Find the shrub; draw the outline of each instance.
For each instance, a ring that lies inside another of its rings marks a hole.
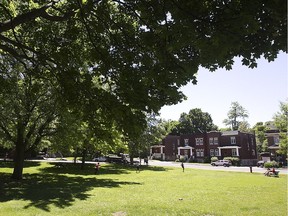
[[[275,161],[271,161],[264,163],[264,165],[265,168],[270,168],[274,167],[275,168],[279,168],[279,163]]]
[[[204,157],[204,163],[210,163],[211,162],[210,157]]]
[[[185,156],[180,156],[180,157],[179,161],[182,162],[186,162],[187,161],[187,157]]]
[[[214,162],[218,160],[218,158],[216,157],[211,157],[211,162]]]
[[[240,165],[240,161],[239,158],[235,157],[224,157],[224,160],[230,160],[233,166],[239,166]]]

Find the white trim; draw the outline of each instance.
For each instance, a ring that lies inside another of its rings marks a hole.
[[[236,146],[224,146],[222,147],[218,147],[219,151],[219,156],[221,156],[221,149],[236,149],[236,155],[233,156],[239,156],[239,149],[242,147]]]
[[[182,149],[186,150],[190,150],[190,155],[192,156],[193,155],[193,151],[192,151],[194,148],[190,146],[186,146],[184,147],[180,147],[176,148],[178,149],[178,155],[180,155],[180,150],[184,150]]]

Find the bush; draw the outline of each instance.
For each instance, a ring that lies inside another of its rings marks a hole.
[[[214,162],[218,160],[218,158],[216,157],[211,157],[211,162]]]
[[[185,156],[180,156],[180,157],[179,161],[182,162],[186,162],[187,161],[187,157]]]
[[[204,157],[204,163],[210,163],[211,162],[210,157]]]
[[[239,158],[235,157],[224,157],[224,160],[230,160],[233,166],[240,166],[240,162]]]
[[[272,167],[276,168],[279,168],[279,163],[275,161],[271,161],[264,163],[264,167],[267,168],[274,168]]]

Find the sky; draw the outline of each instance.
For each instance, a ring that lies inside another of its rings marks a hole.
[[[252,69],[242,65],[240,58],[234,58],[235,62],[231,70],[219,69],[213,72],[210,72],[204,68],[200,68],[197,75],[197,86],[190,83],[180,89],[187,97],[187,100],[172,106],[164,106],[160,111],[160,117],[167,120],[179,120],[180,114],[184,112],[187,113],[192,109],[199,108],[204,112],[208,112],[211,116],[214,124],[221,128],[227,127],[222,122],[226,118],[232,102],[237,102],[248,111],[249,117],[246,119],[252,128],[258,122],[262,122],[271,121],[276,113],[280,110],[279,106],[281,102],[287,102],[288,96],[288,88],[287,54],[281,52],[273,62],[269,62],[263,58],[259,59],[257,68]]]

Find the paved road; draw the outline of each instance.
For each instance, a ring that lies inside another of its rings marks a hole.
[[[233,166],[227,167],[219,166],[215,167],[208,164],[204,164],[188,163],[184,163],[185,168],[201,169],[206,170],[216,170],[225,171],[244,172],[250,172],[250,167],[243,166],[239,167]],[[175,162],[162,161],[150,160],[149,163],[149,165],[156,166],[160,166],[179,167],[180,169],[181,165],[182,164]],[[263,173],[267,170],[264,168],[252,167],[252,171],[255,172],[259,173]],[[288,172],[287,168],[278,168],[275,170],[279,170],[280,172],[280,174],[288,174]]]
[[[227,167],[219,166],[215,167],[208,164],[192,163],[184,163],[185,168],[189,168],[207,170],[229,171],[236,172],[250,172],[250,167],[244,166],[239,167],[233,166]],[[149,161],[149,165],[152,166],[159,166],[166,167],[164,166],[173,167],[177,167],[181,168],[181,163],[177,162],[166,161],[150,160]],[[67,163],[71,163],[74,161],[67,161],[51,159],[49,160],[50,159],[46,160],[34,160],[32,161],[44,162],[42,161],[49,162],[53,162],[57,163],[58,162]],[[263,173],[267,170],[264,168],[252,167],[252,171],[255,172],[259,173]],[[279,170],[281,175],[282,174],[288,174],[288,169],[286,168],[278,168],[275,170]],[[93,163],[95,164],[97,162],[93,162],[87,161],[84,163]],[[144,163],[143,159],[141,162],[143,162],[140,164],[144,164]],[[81,161],[77,161],[77,163],[81,163]],[[136,157],[135,160],[137,160]],[[0,160],[4,160],[2,159],[0,159]],[[102,163],[104,162],[99,162]]]

